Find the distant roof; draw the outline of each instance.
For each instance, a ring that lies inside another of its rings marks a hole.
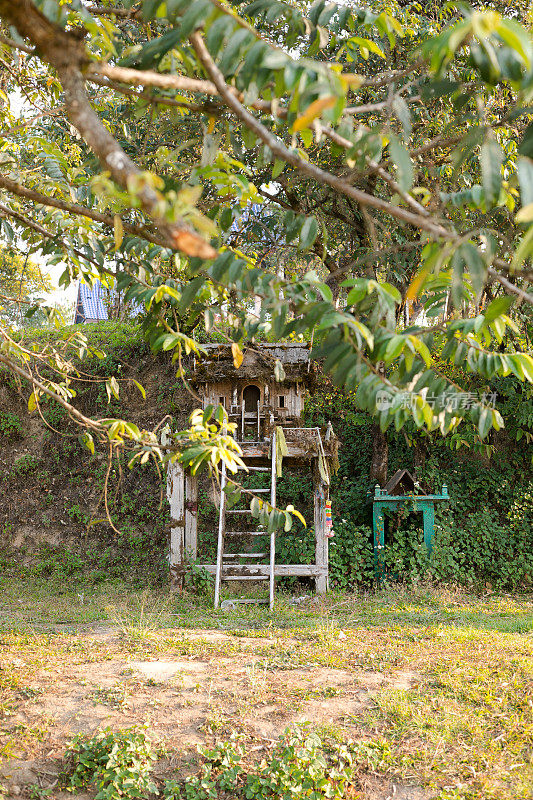
[[[78,293],[74,319],[74,324],[82,323],[88,320],[108,320],[108,314],[107,309],[103,301],[101,281],[96,281],[92,288],[86,284],[80,281],[78,288]]]
[[[416,477],[407,469],[399,469],[388,481],[383,488],[388,494],[393,494],[395,489],[399,488],[401,490],[396,494],[401,494],[406,492],[410,492],[416,490],[424,494],[428,494],[429,490],[427,486],[424,482],[418,481]]]
[[[244,209],[239,217],[232,222],[230,230],[234,233],[240,231],[244,224],[253,218],[259,218],[264,215],[264,207],[258,203],[249,203]]]
[[[97,280],[92,288],[81,281],[79,282],[77,299],[74,317],[74,324],[82,324],[88,321],[104,321],[109,319],[108,309],[104,300],[105,296],[112,305],[118,302],[119,296],[114,289],[104,289],[100,281]],[[128,303],[128,317],[135,317],[140,315],[144,310],[144,304],[135,300]]]

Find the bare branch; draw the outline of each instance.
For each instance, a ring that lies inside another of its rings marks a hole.
[[[34,53],[34,49],[26,45],[19,43],[12,39],[0,33],[0,42],[14,49],[17,49],[30,55]]]
[[[142,8],[132,8],[128,9],[116,6],[91,5],[86,8],[90,13],[99,16],[106,16],[110,15],[126,19],[136,19],[141,18],[142,12]]]
[[[388,70],[371,77],[365,77],[361,86],[381,87],[393,83],[402,78],[407,76],[420,69],[424,62],[422,61],[417,61],[408,68],[401,70]]]
[[[72,419],[82,426],[90,429],[100,434],[105,434],[105,427],[99,423],[87,417],[58,394],[33,376],[32,374],[18,365],[15,361],[4,354],[0,353],[0,363],[4,363],[10,370],[25,380],[34,388],[54,399],[58,404],[64,408]]]
[[[430,217],[428,210],[414,199],[409,193],[404,191],[389,173],[379,164],[371,158],[367,156],[366,161],[371,170],[385,181],[392,191],[396,193],[415,211],[423,216]],[[321,131],[336,144],[350,150],[354,146],[353,143],[341,136],[329,126],[321,126]]]
[[[91,79],[93,75],[105,77],[111,80],[135,86],[151,86],[163,89],[173,89],[179,91],[186,91],[197,92],[214,96],[219,94],[213,82],[180,75],[171,75],[148,70],[148,71],[113,66],[104,62],[96,64],[92,63],[85,73],[85,77]]]
[[[522,301],[524,300],[533,306],[533,295],[518,287],[498,272],[492,267],[488,267],[488,273],[493,279],[501,284],[507,291],[516,296]],[[496,264],[500,260],[495,260]]]
[[[79,258],[92,264],[101,272],[111,275],[115,275],[86,254],[69,245],[57,236],[45,228],[19,212],[13,210],[0,203],[0,216],[14,219],[24,226],[34,231],[46,239],[56,242],[64,248],[65,252],[70,251]]]
[[[361,105],[359,106],[347,106],[344,113],[348,115],[356,115],[378,111],[380,111],[391,106],[391,99],[386,100],[381,102]],[[421,101],[421,96],[419,95],[418,95],[404,99],[406,103],[411,104],[416,103]]]
[[[68,203],[62,200],[45,195],[33,189],[28,188],[0,174],[0,187],[11,193],[44,206],[56,208],[75,216],[83,216],[113,228],[114,224],[114,217],[88,208],[80,204]],[[164,247],[168,244],[162,237],[155,235],[142,226],[136,226],[122,219],[124,231]]]

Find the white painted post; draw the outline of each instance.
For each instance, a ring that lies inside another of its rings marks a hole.
[[[223,564],[224,541],[226,526],[226,494],[224,490],[226,485],[226,465],[224,461],[222,465],[220,489],[221,489],[220,497],[219,520],[217,550],[217,559],[215,575],[215,585],[214,608],[218,608],[220,604],[220,591],[222,578]]]
[[[183,467],[177,461],[173,463],[169,461],[167,471],[167,496],[170,507],[170,559],[171,589],[180,591],[182,587],[183,575],[184,541],[185,484]]]
[[[273,611],[274,603],[275,581],[275,561],[276,539],[276,530],[271,532],[270,541],[269,576],[269,608]],[[271,482],[270,505],[274,508],[277,502],[276,493],[277,471],[276,431],[275,429],[272,434],[271,447]]]

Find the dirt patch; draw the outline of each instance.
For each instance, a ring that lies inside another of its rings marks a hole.
[[[129,662],[128,667],[149,681],[165,683],[178,676],[182,680],[182,685],[186,685],[185,681],[190,683],[193,679],[196,684],[200,678],[205,679],[209,666],[208,662],[174,661],[146,661],[142,662]]]
[[[276,740],[290,724],[309,722],[315,725],[342,725],[348,735],[361,724],[361,716],[372,703],[374,694],[388,686],[407,691],[419,680],[417,673],[404,671],[388,676],[380,672],[311,666],[277,669],[264,656],[265,649],[274,648],[280,642],[275,638],[241,637],[216,631],[180,632],[180,641],[194,641],[200,657],[180,658],[179,651],[166,650],[164,656],[141,660],[121,651],[125,643],[115,625],[83,625],[79,637],[72,637],[73,653],[81,639],[95,642],[83,656],[76,655],[64,664],[55,661],[34,676],[9,720],[9,726],[30,731],[38,728],[41,732],[38,742],[32,742],[31,753],[42,761],[12,759],[1,771],[9,786],[21,787],[37,783],[37,774],[49,772],[63,755],[67,741],[76,733],[91,734],[102,728],[120,729],[146,723],[155,736],[180,751],[208,741],[213,734],[223,735],[232,730],[241,730],[261,742]],[[415,787],[391,786],[379,794],[380,787],[369,789],[368,799],[427,800]],[[223,655],[226,643],[233,648]]]
[[[398,782],[381,781],[374,778],[365,778],[363,782],[364,796],[365,800],[430,800],[431,795],[421,786],[412,785],[412,786]]]

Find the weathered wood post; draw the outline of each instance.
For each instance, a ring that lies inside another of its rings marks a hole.
[[[167,497],[170,507],[170,553],[169,558],[171,582],[171,589],[179,591],[183,588],[183,562],[185,550],[185,480],[183,467],[177,461],[173,463],[169,461],[167,471]]]
[[[184,558],[191,560],[195,560],[197,556],[197,534],[198,512],[198,482],[197,477],[187,473],[185,477],[185,521],[184,544]]]
[[[315,579],[316,593],[321,594],[327,593],[328,588],[328,540],[325,534],[325,485],[320,474],[317,463],[315,463],[313,470],[314,498],[314,520],[315,542],[315,564],[319,571]]]

